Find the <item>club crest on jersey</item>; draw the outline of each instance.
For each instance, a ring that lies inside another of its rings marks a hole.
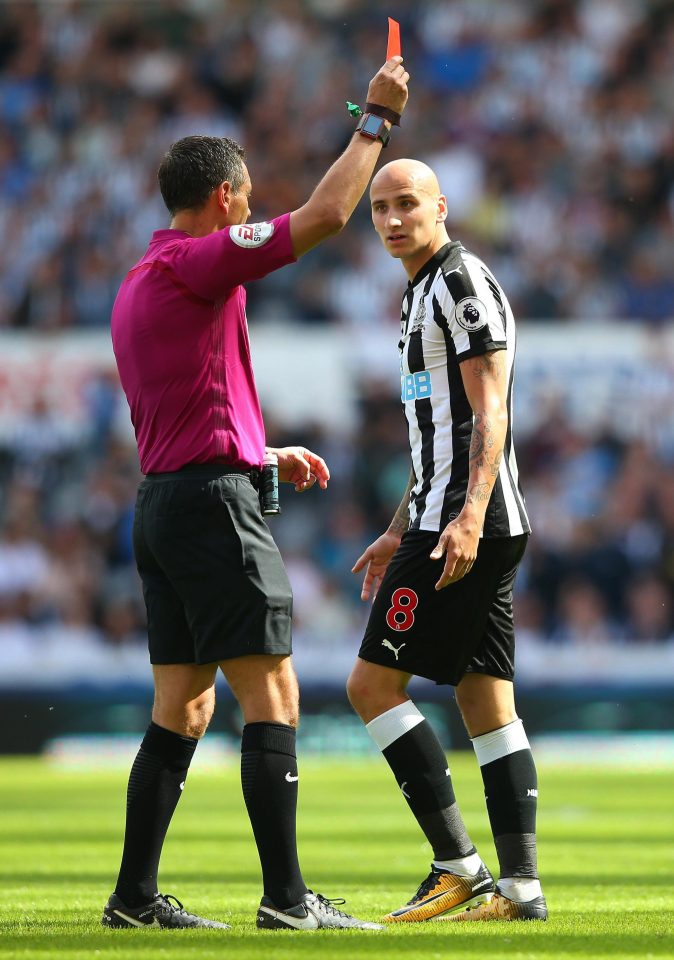
[[[270,222],[257,222],[259,223],[238,225],[230,228],[230,238],[239,246],[245,248],[253,248],[261,246],[270,239],[274,231],[274,224]]]
[[[468,297],[456,304],[455,309],[455,316],[458,323],[463,329],[470,333],[476,332],[486,326],[487,322],[487,311],[485,305],[478,298]]]
[[[424,298],[422,297],[417,310],[410,333],[413,333],[423,331],[426,320],[426,307]]]

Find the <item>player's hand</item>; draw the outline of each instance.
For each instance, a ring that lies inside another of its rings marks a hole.
[[[434,560],[439,560],[445,557],[444,569],[440,578],[435,585],[435,589],[439,590],[459,580],[469,572],[475,561],[479,544],[480,530],[476,523],[464,520],[459,517],[448,525],[441,534],[438,543],[429,556]]]
[[[394,56],[384,64],[370,82],[367,95],[367,101],[386,107],[401,115],[404,110],[408,97],[407,83],[410,78],[402,63],[404,59],[400,56]]]
[[[387,531],[370,545],[352,567],[352,573],[359,573],[366,565],[367,568],[361,592],[361,599],[366,602],[372,593],[373,600],[376,595],[383,576],[392,558],[400,544],[401,538]]]
[[[296,493],[310,489],[317,481],[321,489],[326,489],[330,476],[328,468],[324,460],[304,447],[296,446],[281,448],[269,448],[278,456],[279,480],[294,484]]]

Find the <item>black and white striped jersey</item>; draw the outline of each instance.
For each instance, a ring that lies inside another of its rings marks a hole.
[[[509,420],[502,462],[486,513],[482,536],[488,538],[509,537],[531,532],[518,475],[512,432],[513,382],[516,334],[513,314],[505,294],[483,262],[457,242],[450,242],[438,251],[410,282],[402,304],[400,350],[402,399],[408,424],[413,468],[416,481],[410,500],[410,530],[440,531],[459,514],[465,502],[469,472],[469,450],[474,416],[463,386],[459,363],[464,360],[494,350],[507,350],[508,404]]]

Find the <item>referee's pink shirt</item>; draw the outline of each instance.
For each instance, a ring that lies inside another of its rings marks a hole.
[[[264,453],[265,433],[251,362],[245,309],[246,295],[243,285],[294,261],[289,228],[289,213],[267,223],[232,226],[198,239],[184,232],[170,229],[156,231],[145,254],[124,279],[114,304],[111,325],[113,347],[122,385],[130,407],[143,474],[174,471],[189,463],[221,462],[243,468],[261,465]]]

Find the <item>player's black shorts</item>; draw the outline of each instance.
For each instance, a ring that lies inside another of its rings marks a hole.
[[[280,554],[261,513],[258,497],[248,474],[232,472],[215,464],[190,465],[175,473],[151,474],[140,483],[135,511],[133,542],[147,609],[150,659],[153,664],[209,663],[251,654],[291,654],[292,591]]]
[[[475,672],[512,680],[514,675],[514,635],[512,605],[512,592],[517,568],[526,548],[527,534],[512,538],[481,540],[475,562],[470,572],[460,580],[438,591],[433,588],[442,573],[444,560],[431,560],[429,555],[437,543],[439,534],[412,530],[404,535],[400,546],[389,565],[374,602],[359,655],[364,660],[430,679],[439,684],[457,684],[466,672]]]

